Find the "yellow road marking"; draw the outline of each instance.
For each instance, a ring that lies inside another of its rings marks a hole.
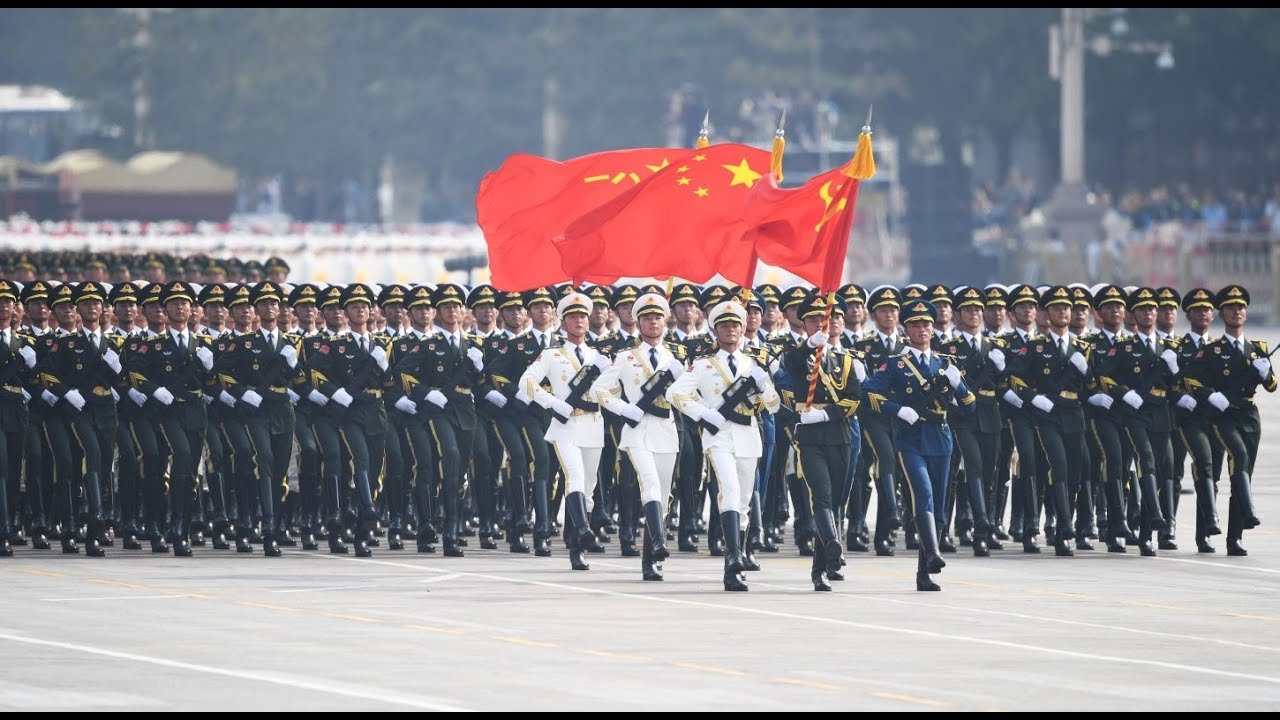
[[[732,676],[747,676],[746,672],[733,669],[687,662],[674,662],[673,665],[682,668]]]
[[[604,650],[586,649],[581,652],[590,655],[618,659],[642,661],[647,661],[651,659],[650,657],[636,654],[624,653]]]
[[[1033,594],[1073,598],[1073,599],[1096,600],[1097,597],[1081,593],[1064,591],[1046,590],[1037,590],[1034,589],[1027,591]]]
[[[321,612],[320,615],[326,617],[337,619],[349,620],[358,622],[371,623],[377,623],[382,622],[377,619],[364,616],[340,613],[326,612]]]
[[[416,624],[406,624],[402,626],[407,629],[443,634],[454,635],[461,635],[466,634],[464,630],[453,628],[440,627]]]
[[[830,684],[821,682],[797,678],[779,677],[771,678],[772,682],[813,688],[825,690],[839,690],[840,686]]]
[[[24,568],[19,570],[21,572],[39,576],[57,578],[64,578],[69,576],[67,574],[47,571],[29,568]]]
[[[945,706],[950,704],[945,702],[936,700],[897,693],[887,692],[875,692],[873,696],[884,699],[913,703],[931,706]]]
[[[1227,617],[1231,617],[1241,619],[1259,620],[1268,621],[1276,621],[1280,620],[1280,617],[1264,615],[1259,615],[1236,613],[1224,613]]]
[[[296,608],[266,603],[262,603],[250,601],[235,601],[235,604],[263,609],[282,611],[290,612],[294,612]]]
[[[1130,606],[1158,609],[1162,609],[1184,611],[1193,611],[1194,608],[1136,601],[1120,601],[1120,604]]]
[[[948,585],[953,586],[957,585],[974,588],[987,589],[995,589],[1001,586],[992,584],[973,581],[968,581],[952,579],[948,578]]]
[[[146,589],[147,586],[131,583],[121,581],[101,579],[92,579],[89,581],[98,584],[135,589]]]
[[[552,643],[525,639],[525,638],[506,636],[495,636],[489,636],[493,639],[510,643],[533,647],[544,647],[549,648],[558,647],[557,643]]]
[[[216,600],[220,599],[217,596],[199,593],[186,592],[188,593],[180,593],[188,597],[193,599],[210,600]]]

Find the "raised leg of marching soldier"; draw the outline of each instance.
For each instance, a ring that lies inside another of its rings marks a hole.
[[[231,470],[228,452],[221,429],[221,416],[211,410],[213,406],[208,406],[208,423],[204,437],[206,481],[208,488],[212,530],[210,540],[214,549],[223,550],[230,548],[229,539],[234,532],[228,516],[231,500],[229,495],[228,480],[233,477]]]
[[[665,511],[664,504],[670,493],[673,475],[677,459],[677,453],[655,453],[647,450],[631,449],[625,451],[629,464],[635,469],[645,521],[642,554],[642,578],[646,581],[660,581],[664,580],[662,564],[670,555],[665,544],[665,534],[662,521]]]
[[[12,511],[17,505],[18,494],[10,490],[12,477],[19,476],[22,461],[21,454],[23,446],[23,424],[16,422],[19,418],[6,412],[0,419],[0,429],[3,435],[0,439],[0,556],[8,557],[13,555],[11,543],[15,526],[20,528],[22,519],[20,514],[16,521]],[[0,408],[0,412],[5,412],[10,408]]]
[[[861,448],[861,425],[856,416],[848,418],[851,429],[851,444],[848,463],[837,495],[833,500],[832,509],[838,519],[843,519],[846,524],[844,542],[847,549],[851,551],[866,552],[868,549],[859,536],[859,522],[863,515],[861,489],[855,489],[855,479]],[[857,509],[854,508],[855,493]]]
[[[1069,495],[1075,507],[1076,517],[1076,525],[1075,546],[1077,550],[1093,550],[1094,546],[1090,539],[1097,537],[1097,525],[1094,515],[1094,496],[1092,483],[1096,465],[1091,442],[1090,420],[1086,416],[1084,433],[1080,442],[1080,468],[1069,489]]]
[[[490,433],[482,431],[472,433],[473,449],[471,453],[471,468],[470,479],[473,490],[480,527],[479,528],[480,548],[485,549],[497,549],[497,543],[494,536],[497,529],[496,516],[497,504],[496,491],[498,467],[501,456],[495,453],[496,448],[491,449],[488,442]],[[489,424],[484,420],[478,420],[484,424]]]
[[[817,538],[810,574],[815,591],[829,591],[831,587],[827,580],[843,580],[844,576],[839,572],[843,562],[841,540],[838,535],[832,507],[832,490],[847,474],[849,459],[849,445],[842,443],[821,444],[807,441],[797,443],[797,475],[808,488],[808,494],[812,501],[812,514],[814,518]],[[847,423],[846,417],[803,427],[808,429],[820,424]]]
[[[442,486],[439,499],[444,506],[444,520],[442,536],[444,547],[444,556],[461,558],[464,554],[459,543],[458,525],[459,511],[459,490],[463,468],[462,462],[463,452],[470,452],[471,440],[469,431],[459,431],[447,417],[439,417],[429,420],[429,428],[435,442],[433,448],[436,457],[440,459]]]
[[[1152,438],[1153,442],[1159,442],[1161,446],[1156,452],[1157,464],[1157,484],[1158,504],[1165,522],[1165,529],[1157,534],[1157,547],[1161,550],[1177,550],[1178,546],[1174,541],[1178,489],[1174,478],[1173,461],[1174,456],[1173,447],[1174,443],[1172,433],[1160,433],[1161,439],[1153,433]]]
[[[297,443],[299,468],[299,494],[301,543],[303,550],[315,550],[319,547],[316,538],[322,492],[321,474],[322,470],[321,450],[317,441],[309,411],[303,411],[295,413],[295,439]],[[211,480],[209,489],[213,492],[213,484]],[[298,408],[304,407],[300,402]]]
[[[117,474],[119,485],[118,498],[121,524],[120,533],[123,549],[134,550],[142,549],[139,539],[141,533],[137,525],[141,511],[140,501],[142,486],[142,472],[138,450],[133,440],[129,422],[120,420],[115,438],[118,452]]]
[[[10,449],[11,468],[9,478],[11,485],[10,497],[17,501],[17,480],[24,480],[26,485],[25,498],[30,516],[30,543],[33,549],[49,549],[50,545],[52,485],[50,454],[46,445],[44,429],[44,413],[32,409],[23,442],[16,454]],[[19,508],[16,504],[11,506],[12,522],[21,523]],[[21,524],[14,524],[12,530],[15,535],[22,531]],[[13,471],[15,458],[20,472]]]
[[[324,518],[325,531],[330,553],[345,554],[350,551],[343,537],[343,530],[345,514],[345,489],[343,481],[344,448],[333,419],[322,413],[314,413],[311,425],[320,453],[320,516]]]
[[[676,482],[679,495],[678,508],[679,512],[678,527],[678,549],[682,552],[697,552],[696,510],[698,506],[697,496],[701,481],[703,461],[697,426],[681,418],[680,425],[680,437],[681,447],[678,458]]]
[[[384,452],[385,456],[382,491],[378,495],[380,500],[385,501],[388,522],[386,533],[389,550],[400,550],[404,549],[403,528],[405,511],[403,485],[407,476],[407,463],[402,442],[404,418],[396,417],[405,413],[395,411],[387,411],[388,431],[384,437]]]
[[[963,458],[965,482],[972,517],[973,535],[972,547],[976,557],[989,557],[989,548],[987,541],[994,534],[994,525],[986,512],[984,492],[986,472],[994,472],[998,434],[992,433],[979,433],[970,428],[953,424],[953,436],[955,443],[955,454]]]
[[[604,552],[590,528],[588,502],[593,493],[597,469],[600,461],[601,447],[582,446],[560,441],[549,441],[553,452],[565,474],[565,528],[564,539],[570,555],[571,568],[575,570],[586,570],[590,567],[582,557],[582,552]]]
[[[385,457],[385,425],[380,428],[384,432],[369,432],[364,423],[350,423],[344,422],[339,429],[339,435],[351,455],[354,470],[355,500],[358,505],[357,526],[354,531],[355,556],[368,558],[372,554],[368,542],[377,518],[374,503],[374,493],[379,484]]]
[[[874,472],[877,498],[877,517],[874,538],[874,547],[877,556],[892,556],[894,552],[890,537],[893,530],[902,527],[902,521],[897,500],[894,480],[895,476],[896,455],[894,451],[889,424],[881,418],[868,414],[861,418],[864,435],[863,447],[870,452],[870,469]]]
[[[860,431],[860,449],[856,464],[852,465],[854,476],[853,490],[850,495],[849,514],[851,520],[850,524],[857,534],[853,537],[858,541],[851,545],[846,538],[846,549],[852,552],[865,552],[869,550],[872,541],[866,517],[873,491],[873,483],[870,469],[872,465],[870,452],[861,450],[865,445],[866,435]]]
[[[1046,483],[1047,497],[1045,503],[1046,512],[1055,514],[1054,533],[1050,535],[1046,521],[1046,542],[1052,542],[1057,556],[1073,556],[1074,552],[1069,542],[1072,536],[1072,508],[1069,491],[1072,477],[1081,471],[1081,434],[1064,432],[1062,428],[1047,422],[1037,426],[1040,444],[1044,448],[1046,461]]]
[[[1211,553],[1217,550],[1207,541],[1210,536],[1221,534],[1216,506],[1216,495],[1213,450],[1209,437],[1203,425],[1184,421],[1179,431],[1179,437],[1187,454],[1191,459],[1191,475],[1196,495],[1196,540],[1198,552]]]
[[[941,507],[941,512],[935,517],[939,542],[940,552],[949,553],[955,553],[957,549],[954,538],[950,534],[953,516],[957,527],[961,527],[962,518],[959,512],[961,508],[958,503],[958,487],[962,486],[964,479],[962,471],[957,483],[956,473],[952,470],[947,485],[947,491]]]
[[[518,554],[529,554],[529,547],[524,541],[524,536],[531,528],[528,522],[527,497],[529,478],[533,473],[532,461],[528,453],[520,431],[520,426],[508,412],[495,418],[492,425],[495,443],[491,443],[491,448],[500,447],[507,457],[510,474],[503,487],[508,510],[505,533],[510,552]]]
[[[1167,457],[1163,462],[1157,461],[1159,442],[1168,443],[1167,434],[1153,432],[1141,427],[1131,426],[1126,428],[1126,433],[1135,461],[1139,487],[1137,500],[1140,504],[1141,513],[1139,543],[1142,556],[1154,556],[1157,552],[1152,540],[1152,533],[1163,530],[1166,526],[1158,498],[1157,473],[1170,470]]]
[[[79,523],[77,515],[76,500],[79,490],[75,475],[76,465],[75,460],[78,455],[84,464],[84,492],[88,501],[89,520],[86,535],[86,555],[100,557],[105,555],[101,541],[102,526],[100,496],[95,497],[92,492],[99,491],[100,449],[97,445],[97,436],[92,427],[92,422],[82,423],[79,418],[71,419],[50,418],[46,425],[49,443],[52,451],[62,526],[62,551],[68,554],[80,552],[74,540]],[[82,442],[76,433],[82,427],[86,431]]]
[[[1124,478],[1122,442],[1123,431],[1115,419],[1094,416],[1094,433],[1096,445],[1101,451],[1102,474],[1105,495],[1107,519],[1104,537],[1109,552],[1122,553],[1126,552],[1126,543],[1128,532],[1124,499],[1123,477]]]
[[[425,418],[415,416],[403,419],[400,434],[400,445],[406,468],[406,476],[413,487],[413,497],[419,520],[416,535],[416,548],[419,553],[435,553],[436,534],[432,526],[433,512],[432,501],[434,494],[433,488],[439,471],[433,448],[434,444]]]
[[[643,549],[637,545],[642,505],[636,471],[631,459],[625,451],[619,449],[617,453],[617,463],[615,476],[617,480],[615,491],[618,511],[618,533],[620,554],[625,557],[643,556]],[[676,456],[673,452],[672,460],[673,464]],[[656,530],[661,533],[661,525]],[[668,491],[671,484],[668,478]]]
[[[1018,455],[1018,471],[1016,480],[1014,502],[1017,514],[1013,524],[1019,532],[1024,552],[1033,554],[1041,552],[1034,539],[1039,533],[1039,504],[1036,488],[1038,480],[1038,468],[1036,460],[1038,451],[1034,427],[1027,417],[1019,417],[1018,421],[1009,423]]]
[[[179,400],[161,410],[159,429],[170,450],[170,493],[172,500],[173,550],[174,556],[189,557],[192,553],[189,543],[193,504],[196,490],[196,471],[206,429],[205,407],[200,397],[185,401]]]
[[[725,549],[724,530],[721,525],[719,497],[719,481],[714,472],[713,468],[708,467],[704,475],[706,479],[706,493],[710,501],[710,511],[707,524],[707,542],[709,555],[718,557],[724,555]],[[701,501],[702,491],[698,492]]]
[[[1233,407],[1216,419],[1215,431],[1227,454],[1231,494],[1229,501],[1227,540],[1227,555],[1232,556],[1244,556],[1248,554],[1247,550],[1241,543],[1244,530],[1256,527],[1260,524],[1252,496],[1251,481],[1261,436],[1256,409],[1251,414]]]
[[[724,587],[726,591],[744,591],[749,589],[741,575],[744,569],[739,541],[740,535],[735,530],[739,529],[741,513],[749,508],[749,493],[754,485],[755,469],[759,459],[755,457],[742,458],[734,456],[730,449],[716,448],[707,452],[707,458],[719,481],[719,503],[722,509],[721,520],[725,538]]]

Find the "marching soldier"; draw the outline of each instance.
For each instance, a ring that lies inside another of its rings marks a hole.
[[[906,302],[903,321],[910,347],[906,354],[887,361],[874,372],[864,385],[867,399],[875,412],[894,420],[894,442],[900,463],[907,477],[920,540],[916,581],[917,591],[936,591],[941,589],[929,576],[940,572],[946,564],[939,554],[936,522],[934,516],[935,503],[945,497],[953,441],[947,422],[947,409],[951,401],[973,412],[975,397],[964,382],[959,366],[932,351],[933,323],[937,311],[927,300]]]
[[[22,513],[12,513],[18,506],[18,481],[21,476],[23,452],[28,423],[27,399],[31,396],[25,387],[29,373],[36,365],[36,354],[29,338],[13,331],[12,326],[17,310],[19,288],[8,280],[0,279],[0,432],[4,433],[0,440],[0,557],[13,555],[11,544],[14,527],[21,527]],[[38,495],[40,484],[33,477],[28,479],[28,493]]]
[[[480,527],[479,532],[481,549],[497,549],[496,541],[504,536],[496,521],[497,511],[497,484],[501,455],[494,452],[501,445],[489,443],[493,432],[492,411],[498,409],[491,403],[472,401],[479,422],[473,435],[473,450],[471,454],[470,486],[475,500]],[[495,315],[497,292],[491,285],[482,284],[475,287],[467,294],[466,304],[474,316]],[[468,354],[483,356],[486,334],[476,332],[468,335]],[[475,391],[483,388],[483,359],[474,377],[473,398],[479,398]]]
[[[410,395],[421,380],[415,373],[421,361],[411,359],[429,350],[428,345],[436,341],[432,323],[431,288],[421,285],[408,290],[405,304],[410,326],[391,341],[391,367],[387,384],[387,399],[392,409],[387,411],[389,431],[394,432],[396,437],[388,437],[388,446],[398,442],[405,465],[405,472],[412,486],[411,494],[420,522],[416,535],[416,548],[419,553],[435,553],[434,533],[431,527],[436,465],[427,414],[419,411],[418,403]]]
[[[1178,362],[1182,370],[1180,391],[1177,395],[1175,418],[1180,443],[1191,458],[1191,468],[1196,500],[1196,517],[1195,534],[1198,553],[1212,553],[1217,551],[1208,538],[1221,533],[1216,505],[1216,482],[1221,469],[1224,452],[1214,433],[1214,417],[1218,411],[1196,397],[1204,387],[1211,387],[1215,379],[1204,374],[1206,364],[1198,361],[1201,349],[1212,341],[1208,334],[1215,315],[1215,294],[1204,288],[1193,288],[1180,301],[1191,328],[1179,341]]]
[[[302,399],[311,389],[307,372],[295,373],[290,396],[294,406],[295,424],[294,433],[298,451],[298,467],[301,544],[304,550],[317,550],[316,530],[320,529],[319,513],[323,495],[322,482],[322,452],[313,428],[313,416],[319,412],[316,403]],[[310,283],[301,283],[291,289],[286,299],[299,323],[295,329],[286,334],[289,344],[298,349],[299,361],[304,369],[313,353],[311,343],[320,333],[318,302],[321,294],[320,288]],[[389,545],[394,542],[388,529]]]
[[[1007,403],[1002,409],[1018,458],[1018,471],[1013,480],[1010,536],[1022,543],[1024,552],[1033,554],[1041,552],[1034,539],[1039,533],[1040,502],[1038,498],[1038,472],[1041,460],[1030,409],[1025,407],[1019,392],[1023,389],[1011,387],[1001,398]],[[1020,377],[1025,375],[1020,365],[1027,357],[1026,348],[1035,334],[1035,322],[1039,306],[1039,295],[1035,289],[1024,283],[1009,288],[1007,300],[1013,316],[1013,329],[1000,336],[1005,342],[1010,377]]]
[[[613,471],[616,479],[614,497],[618,513],[618,534],[621,556],[642,556],[642,550],[636,547],[636,536],[642,504],[636,471],[626,453],[617,449],[624,423],[623,419],[609,410],[604,413],[606,428],[606,447],[601,459],[602,472]],[[640,340],[638,320],[635,314],[635,302],[641,293],[636,285],[624,284],[614,288],[611,298],[614,312],[620,326],[596,343],[596,349],[612,359],[636,346]]]
[[[800,314],[807,337],[806,342],[788,351],[782,360],[793,391],[788,394],[800,422],[794,431],[797,476],[806,485],[812,504],[817,538],[810,574],[815,591],[830,591],[828,580],[841,580],[842,548],[831,500],[839,494],[850,464],[853,426],[849,422],[861,403],[861,380],[866,377],[865,366],[849,352],[827,344],[826,320],[837,315],[821,294],[815,294],[801,306]]]
[[[668,556],[663,528],[664,506],[670,493],[679,446],[679,439],[675,418],[665,397],[665,389],[685,372],[685,361],[676,354],[683,351],[682,346],[675,346],[674,352],[663,340],[669,306],[665,298],[650,292],[633,300],[633,311],[638,321],[639,341],[620,351],[612,363],[595,382],[592,388],[600,404],[618,416],[623,424],[618,437],[619,450],[634,468],[639,486],[645,524],[641,554],[642,579],[646,581],[663,581],[662,563]]]
[[[999,444],[1002,421],[998,398],[1006,382],[1005,369],[1004,341],[997,337],[985,336],[982,331],[985,300],[985,292],[974,287],[956,288],[952,304],[956,310],[957,324],[955,336],[941,345],[940,352],[953,357],[971,391],[976,395],[975,409],[971,414],[956,406],[948,407],[948,417],[957,451],[963,459],[963,477],[973,528],[972,548],[976,557],[989,557],[989,549],[1002,547],[995,534],[998,523],[994,515],[989,515],[986,508],[995,506],[989,500],[989,488],[995,485]]]
[[[678,422],[681,444],[675,479],[678,497],[677,547],[682,552],[696,552],[698,533],[703,519],[698,512],[698,496],[701,488],[704,461],[698,430],[682,418]],[[669,298],[674,324],[665,337],[666,342],[681,344],[684,348],[686,358],[693,359],[712,352],[714,348],[712,341],[707,335],[696,332],[699,295],[698,289],[690,283],[678,283],[672,287]]]
[[[387,420],[387,432],[385,445],[385,466],[383,474],[383,487],[379,497],[384,499],[389,518],[389,522],[386,533],[389,550],[403,550],[405,503],[404,481],[406,476],[406,458],[411,456],[405,452],[401,440],[404,434],[402,425],[407,413],[396,411],[394,404],[398,399],[390,391],[394,383],[388,382],[384,396],[384,410]],[[387,322],[386,329],[375,333],[379,342],[388,345],[393,352],[398,338],[410,332],[405,306],[410,294],[409,288],[399,284],[389,284],[382,287],[376,298],[376,302]]]
[[[1214,431],[1228,454],[1231,489],[1227,535],[1227,555],[1244,556],[1248,554],[1241,542],[1243,531],[1259,526],[1251,491],[1251,479],[1256,461],[1261,433],[1259,412],[1253,398],[1259,386],[1272,393],[1277,389],[1277,378],[1271,366],[1266,342],[1246,339],[1245,332],[1250,296],[1248,290],[1239,285],[1229,285],[1218,292],[1216,302],[1224,327],[1224,335],[1203,347],[1197,354],[1195,375],[1213,382],[1199,389],[1197,399],[1210,405],[1218,413],[1214,418]]]
[[[741,351],[741,335],[746,317],[745,309],[737,302],[730,300],[716,305],[708,318],[718,347],[716,352],[693,360],[690,369],[679,377],[666,392],[666,399],[692,421],[702,427],[701,445],[719,483],[725,544],[724,587],[726,591],[746,591],[748,587],[741,577],[745,562],[740,546],[743,527],[740,514],[749,511],[749,501],[762,448],[754,396],[758,395],[766,411],[775,413],[781,404],[766,367]]]
[[[892,437],[893,429],[892,420],[865,404],[860,409],[859,418],[863,434],[862,447],[870,451],[865,474],[859,478],[857,485],[862,488],[863,496],[870,498],[871,474],[874,474],[878,506],[874,543],[877,556],[893,556],[892,532],[902,526],[894,480],[896,472],[896,457]],[[898,290],[890,286],[882,286],[872,291],[868,301],[868,307],[874,323],[872,330],[861,340],[855,343],[854,350],[862,353],[870,373],[874,373],[874,368],[885,367],[905,352],[906,347],[898,331],[902,298]]]
[[[1124,484],[1125,462],[1122,438],[1125,434],[1120,408],[1115,408],[1112,392],[1116,385],[1115,374],[1119,372],[1119,344],[1124,340],[1121,335],[1127,299],[1123,291],[1115,285],[1104,284],[1093,289],[1093,303],[1098,321],[1098,331],[1087,339],[1091,347],[1089,354],[1094,381],[1088,401],[1094,430],[1092,437],[1095,444],[1093,455],[1101,459],[1106,511],[1106,528],[1104,536],[1109,552],[1126,553],[1124,542],[1130,534],[1126,518]],[[1103,514],[1099,511],[1099,521]]]

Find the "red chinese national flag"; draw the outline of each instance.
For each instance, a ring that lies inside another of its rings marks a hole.
[[[874,176],[875,168],[869,129],[863,128],[854,157],[847,164],[814,177],[797,189],[779,189],[772,176],[752,189],[744,209],[744,221],[748,227],[746,237],[752,242],[761,261],[792,272],[817,286],[820,291],[833,292],[841,283],[860,181]]]
[[[564,270],[574,282],[612,283],[621,277],[678,277],[694,282],[705,282],[718,273],[734,283],[749,283],[756,260],[751,243],[745,240],[742,212],[748,191],[769,172],[770,154],[765,150],[738,144],[720,144],[697,149],[653,174],[648,179],[587,213],[568,225],[562,237],[554,239]]]
[[[562,269],[559,255],[552,244],[552,238],[561,234],[570,221],[638,184],[666,165],[693,151],[675,148],[639,148],[601,152],[560,162],[528,154],[516,154],[507,158],[498,170],[488,173],[479,184],[476,198],[477,220],[486,238],[492,284],[500,290],[517,291],[558,283],[570,278]]]

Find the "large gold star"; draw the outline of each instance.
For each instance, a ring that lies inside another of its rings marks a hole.
[[[760,173],[756,172],[749,167],[747,160],[743,158],[739,165],[722,165],[725,169],[730,171],[733,175],[730,187],[741,184],[746,185],[749,189],[758,180],[763,176]]]

